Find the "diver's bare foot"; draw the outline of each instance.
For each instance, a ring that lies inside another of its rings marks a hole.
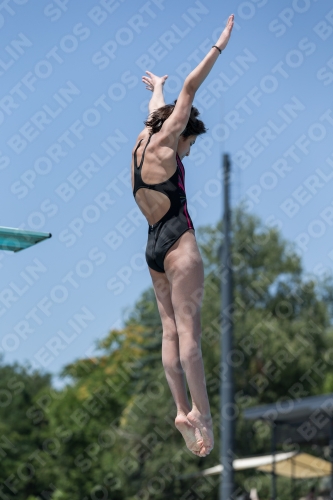
[[[199,456],[205,456],[209,454],[213,448],[214,444],[214,438],[212,426],[212,421],[211,417],[207,418],[204,418],[197,408],[193,408],[187,415],[188,421],[195,427],[199,429],[202,436],[203,444]]]
[[[200,453],[202,452],[203,440],[200,432],[198,428],[194,427],[188,420],[185,414],[178,414],[175,420],[175,424],[176,428],[180,431],[185,441],[187,448],[193,453],[198,456],[204,456]]]

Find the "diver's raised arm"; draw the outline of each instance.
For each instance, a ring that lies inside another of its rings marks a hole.
[[[149,103],[149,113],[151,113],[157,109],[164,106],[165,102],[163,92],[163,87],[165,82],[169,75],[165,75],[161,77],[155,75],[149,71],[146,72],[148,76],[142,76],[142,80],[148,90],[152,91],[153,93]]]
[[[234,15],[230,15],[228,19],[226,26],[216,43],[202,60],[186,78],[179,96],[176,103],[174,110],[168,119],[164,123],[162,129],[166,135],[173,134],[176,136],[181,134],[185,128],[188,122],[191,110],[191,108],[196,92],[210,72],[220,54],[220,51],[224,50],[228,43],[234,23]]]
[[[214,65],[220,54],[226,47],[230,38],[234,22],[234,15],[230,15],[228,19],[226,26],[216,43],[204,58],[197,66],[187,77],[184,83],[184,87],[188,88],[195,93],[208,75]]]

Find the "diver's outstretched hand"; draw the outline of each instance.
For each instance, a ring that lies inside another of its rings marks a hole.
[[[147,89],[153,92],[155,87],[159,85],[163,86],[165,82],[169,75],[165,75],[161,77],[155,75],[149,71],[146,71],[146,72],[148,76],[142,76],[142,80],[145,85],[146,85],[146,89]]]
[[[233,14],[229,16],[229,17],[225,28],[221,34],[217,43],[215,44],[222,50],[224,50],[228,43],[230,38],[234,23],[234,14]]]

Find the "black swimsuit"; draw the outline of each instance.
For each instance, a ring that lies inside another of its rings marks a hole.
[[[185,181],[185,172],[184,167],[177,153],[176,158],[177,168],[174,174],[167,180],[158,184],[146,184],[142,179],[141,173],[145,152],[151,138],[150,136],[144,149],[139,167],[138,167],[136,152],[143,139],[140,140],[134,152],[134,185],[133,196],[141,188],[145,188],[160,192],[166,195],[170,201],[170,208],[162,218],[155,224],[149,225],[148,234],[148,240],[146,250],[146,260],[149,267],[156,271],[164,273],[164,259],[166,254],[169,249],[180,237],[185,232],[190,229],[194,229],[192,221],[187,210],[187,206],[184,179]]]

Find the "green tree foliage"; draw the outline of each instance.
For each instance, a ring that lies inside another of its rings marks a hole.
[[[127,318],[123,329],[111,331],[106,338],[97,343],[100,355],[93,358],[80,360],[65,367],[62,374],[73,381],[59,392],[51,388],[49,379],[35,374],[19,373],[17,368],[3,367],[2,389],[11,385],[13,400],[8,407],[1,407],[1,431],[20,452],[7,448],[1,475],[4,490],[9,498],[25,499],[82,500],[111,498],[115,500],[217,499],[219,476],[187,478],[191,473],[219,464],[219,389],[224,370],[220,365],[221,305],[220,279],[224,272],[220,265],[223,225],[201,228],[197,233],[205,266],[205,292],[202,311],[202,345],[209,396],[215,427],[216,447],[207,458],[197,458],[187,450],[181,436],[174,426],[175,406],[166,382],[161,360],[162,331],[153,288],[143,293]],[[333,289],[331,277],[319,280],[304,275],[300,259],[295,251],[274,228],[266,228],[259,219],[238,209],[233,215],[232,260],[234,272],[234,349],[231,361],[234,367],[236,395],[236,454],[241,457],[269,451],[269,434],[264,424],[250,424],[242,420],[242,410],[249,406],[302,397],[333,391],[332,365],[333,361],[332,301]],[[17,494],[9,490],[5,482],[11,474],[16,474],[20,460],[27,461],[30,452],[36,449],[40,450],[40,461],[35,464],[36,471],[30,481],[20,483]],[[252,472],[236,475],[237,485],[250,486],[252,480],[259,481],[262,494],[268,496],[269,480],[264,474],[254,477]],[[24,389],[15,391],[15,384],[22,380]]]
[[[246,392],[259,402],[269,402],[286,395],[292,386],[293,380],[297,380],[313,362],[324,355],[327,344],[327,335],[331,319],[327,305],[318,295],[316,288],[318,286],[314,280],[304,278],[300,259],[275,230],[264,228],[256,218],[247,216],[238,211],[235,217],[233,246],[235,318],[235,348],[241,350],[245,359],[240,370],[235,370],[237,377],[237,385],[239,389],[247,387]],[[316,380],[316,389],[304,382],[303,397],[321,390],[320,380],[314,376]],[[209,274],[209,281],[219,288],[218,272],[214,270]],[[257,383],[252,383],[251,374],[259,375]],[[211,256],[211,260],[215,260],[217,268],[217,254]],[[206,256],[209,251],[205,244],[203,251]],[[288,370],[288,380],[284,376],[284,370]],[[213,297],[208,300],[210,310]],[[215,301],[217,312],[220,302]],[[296,391],[292,396],[298,396]]]
[[[5,365],[1,358],[0,371],[0,453],[1,460],[0,475],[0,493],[6,495],[1,498],[15,498],[19,500],[25,500],[29,495],[34,496],[56,479],[56,474],[50,468],[51,459],[47,442],[45,436],[50,437],[44,430],[49,427],[42,408],[44,402],[39,398],[39,394],[46,389],[51,390],[51,376],[32,371],[27,367],[22,367],[16,363],[12,365]]]

